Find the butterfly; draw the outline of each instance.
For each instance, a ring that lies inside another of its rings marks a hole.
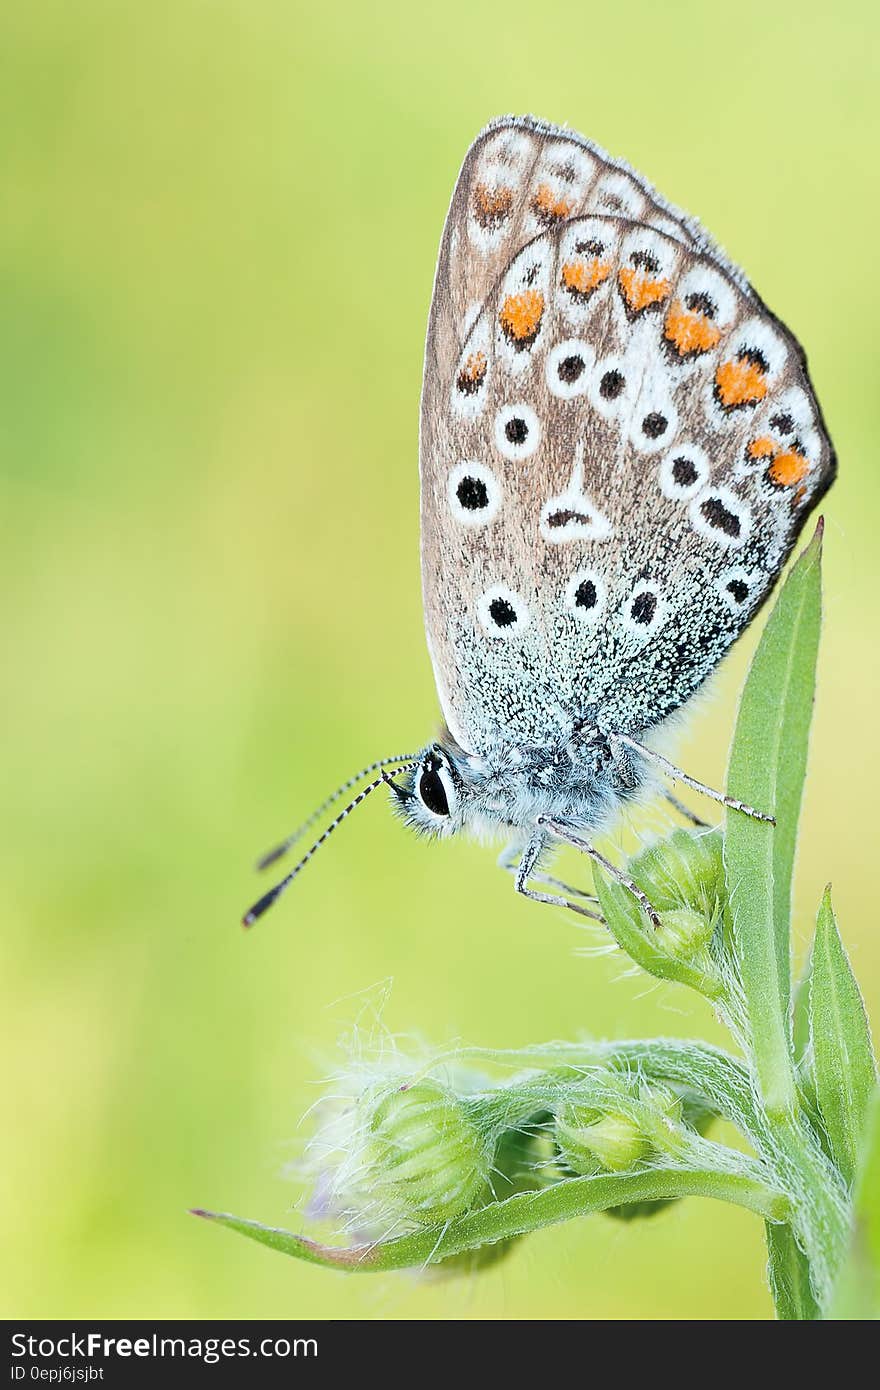
[[[482,130],[463,161],[442,236],[427,332],[420,428],[421,554],[425,626],[445,728],[420,752],[378,760],[349,780],[297,831],[260,862],[273,864],[336,799],[376,772],[291,871],[243,919],[248,926],[274,902],[343,819],[379,786],[388,786],[398,811],[415,829],[432,835],[505,830],[511,841],[500,861],[525,896],[594,917],[584,894],[544,874],[546,855],[562,842],[585,852],[628,888],[655,924],[658,916],[641,890],[591,843],[625,805],[651,789],[652,766],[734,809],[772,822],[772,815],[713,791],[669,763],[654,746],[765,602],[810,512],[835,478],[836,459],[799,344],[695,219],[665,201],[637,171],[572,131],[529,117],[501,117]]]

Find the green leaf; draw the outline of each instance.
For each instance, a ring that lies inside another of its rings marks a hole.
[[[875,1091],[869,1109],[868,1118],[861,1148],[861,1164],[856,1184],[853,1227],[848,1252],[839,1274],[829,1316],[833,1320],[880,1320],[880,1091]]]
[[[876,1084],[877,1074],[867,1017],[861,995],[839,934],[831,903],[830,889],[826,889],[818,916],[812,959],[809,996],[814,1078],[816,1099],[833,1158],[847,1183],[851,1183],[855,1175],[870,1100]]]
[[[790,1043],[790,942],[789,929],[791,880],[813,702],[821,612],[821,524],[814,537],[791,570],[768,621],[753,660],[741,698],[728,771],[728,794],[776,817],[775,827],[733,810],[728,813],[724,850],[734,943],[746,1003],[760,1089],[769,1114],[791,1111],[796,1101]]]
[[[812,970],[812,944],[794,994],[792,1040],[799,1100],[802,1108],[814,1130],[818,1139],[829,1158],[834,1160],[820,1115],[816,1094],[810,1026],[810,981]]]
[[[315,1264],[350,1272],[376,1272],[433,1264],[448,1257],[553,1224],[622,1204],[701,1195],[733,1202],[776,1222],[787,1219],[789,1199],[763,1182],[741,1174],[660,1166],[625,1174],[607,1174],[568,1179],[544,1190],[518,1194],[460,1217],[446,1225],[418,1231],[389,1241],[350,1247],[327,1246],[288,1231],[222,1213],[197,1210],[191,1213],[233,1230],[272,1249]]]
[[[789,1225],[766,1223],[766,1232],[768,1255],[768,1275],[777,1315],[780,1320],[816,1320],[821,1316],[810,1283],[808,1261],[796,1242],[792,1231]]]

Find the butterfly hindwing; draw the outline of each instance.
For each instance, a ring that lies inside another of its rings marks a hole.
[[[797,344],[691,218],[664,203],[639,177],[581,140],[537,123],[510,120],[490,127],[470,150],[456,188],[442,243],[427,343],[421,438],[423,583],[428,636],[442,708],[452,734],[471,752],[501,744],[550,745],[584,717],[632,734],[656,724],[690,698],[766,597],[810,510],[833,477],[833,455]]]

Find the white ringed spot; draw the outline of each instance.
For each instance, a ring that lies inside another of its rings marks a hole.
[[[580,621],[591,624],[599,619],[607,599],[607,587],[603,578],[595,569],[580,569],[573,574],[567,583],[564,596],[564,608]]]
[[[624,358],[613,355],[597,362],[589,383],[589,399],[599,414],[608,420],[621,417],[625,420],[630,417],[635,403],[635,395],[638,383],[636,373],[631,371]]]
[[[583,444],[579,442],[569,483],[563,492],[548,499],[542,507],[540,519],[540,533],[545,541],[555,544],[576,540],[604,540],[611,536],[613,528],[609,520],[585,492],[583,485]]]
[[[520,402],[503,406],[496,414],[494,425],[494,438],[497,449],[505,459],[515,462],[521,461],[531,456],[537,450],[541,436],[541,429],[539,420],[534,410],[526,403]]]
[[[702,537],[725,548],[739,548],[745,543],[751,530],[752,519],[750,508],[728,489],[723,487],[706,487],[691,500],[688,513],[692,527]]]
[[[609,213],[615,216],[622,216],[629,219],[636,219],[644,212],[645,198],[633,180],[624,172],[610,169],[597,180],[591,199],[603,214]]]
[[[447,482],[447,496],[453,517],[461,524],[471,527],[485,525],[494,519],[501,505],[501,487],[492,470],[477,461],[466,460],[459,463],[450,471]]]
[[[685,444],[671,449],[664,458],[659,469],[658,476],[661,493],[670,500],[677,501],[691,500],[708,483],[710,475],[710,466],[704,450],[693,444]]]
[[[655,632],[661,625],[665,616],[666,606],[658,586],[650,581],[638,582],[624,603],[621,614],[622,623],[626,631],[636,635],[643,636]]]
[[[561,399],[572,399],[584,393],[588,388],[591,371],[595,362],[594,348],[581,339],[571,338],[558,343],[547,356],[545,369],[546,381],[551,394]]]
[[[502,584],[496,584],[485,590],[477,601],[477,614],[484,629],[491,637],[503,640],[508,640],[522,633],[528,626],[530,619],[529,610],[523,599],[514,591]]]
[[[641,452],[652,453],[668,446],[669,440],[674,438],[678,424],[678,414],[670,399],[663,399],[657,401],[645,400],[640,397],[636,414],[630,429],[630,437],[635,447]]]
[[[759,590],[762,577],[759,572],[749,571],[737,565],[726,570],[714,580],[714,586],[726,606],[735,614],[746,613],[752,605]]]

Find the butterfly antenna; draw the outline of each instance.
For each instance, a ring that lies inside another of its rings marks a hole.
[[[261,856],[256,865],[257,870],[264,870],[282,858],[292,847],[337,800],[372,773],[396,763],[408,763],[416,759],[417,754],[403,754],[374,761],[349,778],[321,803],[311,815],[291,834],[273,848]]]
[[[326,828],[306,853],[289,873],[255,903],[242,918],[242,925],[247,928],[251,927],[272,905],[289,886],[339,825],[375,790],[386,783],[390,774],[383,772],[382,776],[371,782],[354,797]],[[413,770],[418,764],[417,759],[396,765],[393,770],[396,773]],[[397,760],[382,760],[393,762]]]

